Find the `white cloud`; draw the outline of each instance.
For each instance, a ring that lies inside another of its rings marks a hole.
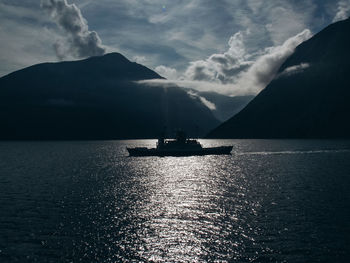
[[[350,13],[350,0],[342,0],[338,2],[337,12],[333,20],[333,22],[335,22],[347,19],[349,17]]]
[[[278,77],[281,77],[288,76],[300,73],[304,71],[305,69],[310,67],[310,64],[308,63],[301,63],[298,65],[291,66],[287,68],[281,73],[280,73]]]
[[[201,96],[199,96],[199,98],[203,104],[211,110],[216,110],[216,105],[213,103],[209,101],[205,98]]]
[[[297,46],[312,36],[310,30],[306,29],[300,33],[288,39],[281,45],[264,49],[253,54],[247,54],[244,45],[244,35],[249,33],[238,32],[231,37],[229,41],[229,49],[225,52],[221,54],[213,54],[208,59],[192,62],[183,75],[176,78],[177,73],[176,70],[162,66],[158,67],[158,72],[170,76],[171,81],[163,80],[152,80],[142,82],[151,85],[177,85],[202,91],[213,91],[224,94],[233,96],[242,95],[251,95],[256,94],[262,90],[275,76],[282,63],[292,54]],[[301,70],[309,66],[304,64],[297,67],[288,69],[289,73],[295,70]]]
[[[133,59],[136,63],[143,64],[147,61],[146,57],[144,56],[134,56]]]
[[[258,14],[260,12],[261,8],[262,7],[264,3],[261,1],[251,0],[247,0],[247,3],[249,7],[253,12],[254,14]]]
[[[211,102],[205,98],[190,90],[187,92],[191,97],[196,98],[198,98],[205,106],[211,110],[216,110],[216,105],[212,102]]]
[[[178,79],[179,76],[177,70],[173,68],[164,66],[165,65],[162,65],[155,68],[155,71],[163,77],[164,77],[169,80],[174,80]]]
[[[306,14],[295,12],[292,7],[289,3],[285,3],[284,5],[280,5],[274,6],[268,11],[268,17],[266,27],[266,29],[272,41],[275,45],[279,45],[285,41],[291,36],[296,34],[300,32],[307,27],[306,25],[306,21],[308,18]]]
[[[211,82],[201,81],[179,80],[172,80],[154,79],[146,80],[138,81],[138,83],[148,85],[154,87],[164,88],[171,87],[175,85],[190,89],[205,92],[211,92],[213,91],[220,94],[231,96],[257,95],[256,94],[256,90],[245,87],[236,86],[235,88],[232,84],[222,84]]]
[[[89,31],[87,22],[82,15],[80,9],[74,4],[68,4],[66,0],[41,0],[41,7],[50,14],[53,19],[62,30],[66,33],[66,37],[57,41],[54,46],[58,58],[63,59],[70,56],[78,58],[83,58],[93,56],[102,55],[106,52],[106,48],[102,46],[102,42],[96,31]]]
[[[245,53],[251,55],[264,51],[266,47],[282,45],[285,40],[306,28],[311,28],[315,33],[329,22],[329,11],[335,6],[338,1],[330,0],[321,1],[313,0],[296,1],[284,0],[220,0],[216,1],[204,0],[179,0],[175,1],[153,0],[67,0],[69,4],[74,4],[80,9],[84,19],[89,20],[89,32],[96,31],[107,46],[112,50],[116,50],[131,58],[135,56],[147,58],[147,61],[139,60],[140,64],[145,62],[148,67],[155,68],[160,65],[171,66],[181,75],[187,67],[188,63],[203,60],[213,54],[224,54],[227,49],[225,45],[233,32],[241,32],[244,37],[244,43]],[[54,23],[40,20],[49,20],[40,9],[38,0],[0,0],[0,3],[5,3],[13,9],[11,16],[3,15],[6,8],[0,7],[0,27],[5,26],[6,19],[14,20],[25,28],[30,22],[37,31],[44,25],[50,29],[51,33],[45,52],[51,47],[51,58],[54,54],[53,42],[60,39],[56,44],[56,49],[61,56],[68,53],[73,58],[71,53],[76,54],[76,50],[71,51],[69,37],[66,31],[58,28]],[[41,48],[41,37],[34,39],[30,38],[22,40],[22,45],[26,42],[37,43]],[[23,57],[29,55],[24,51],[19,51],[14,55],[13,60],[19,60]],[[1,37],[1,43],[9,38],[5,35]],[[242,69],[231,68],[231,74]],[[256,57],[252,56],[251,61],[255,61]],[[325,2],[330,5],[325,9]],[[23,16],[22,8],[27,14]],[[248,28],[251,34],[246,34]],[[98,39],[96,34],[92,39]],[[231,79],[226,79],[228,84]]]
[[[255,89],[255,93],[259,92],[273,79],[277,72],[279,68],[283,63],[294,51],[297,46],[308,39],[312,36],[311,31],[307,29],[292,37],[287,40],[280,46],[270,48],[266,49],[265,54],[259,57],[247,71],[241,74],[235,84],[235,86],[244,87],[251,91]]]
[[[245,34],[249,34],[248,30],[246,33],[238,32],[231,37],[228,42],[229,48],[227,51],[222,54],[215,54],[211,55],[208,59],[191,62],[189,66],[184,74],[184,79],[196,81],[204,81],[215,82],[224,84],[228,83],[232,83],[236,75],[243,70],[247,69],[247,67],[251,65],[251,61],[247,60],[247,56],[243,39]]]

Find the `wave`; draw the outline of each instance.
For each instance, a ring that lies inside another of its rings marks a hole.
[[[350,153],[350,149],[326,149],[322,150],[298,150],[278,151],[271,151],[251,152],[241,152],[235,154],[239,155],[275,155],[294,154],[314,154],[333,153]]]

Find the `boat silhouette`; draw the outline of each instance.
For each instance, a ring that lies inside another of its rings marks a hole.
[[[186,138],[186,134],[182,131],[177,131],[175,139],[165,139],[163,135],[159,138],[157,143],[156,148],[139,147],[133,148],[126,148],[130,156],[191,156],[214,155],[227,155],[231,154],[233,146],[206,147],[204,147],[195,139],[190,139]]]

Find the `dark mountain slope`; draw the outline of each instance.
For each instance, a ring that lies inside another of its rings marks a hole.
[[[198,95],[202,97],[215,104],[216,108],[213,112],[214,116],[221,121],[225,121],[239,112],[256,96],[249,95],[243,96],[235,96],[233,97],[213,92],[198,92]]]
[[[253,100],[239,113],[211,132],[207,137],[214,138],[350,138],[350,132],[350,38],[350,20],[348,19],[331,25],[297,47],[295,53],[287,59],[280,69],[277,77]]]
[[[199,99],[192,98],[182,89],[177,87],[163,88],[144,86],[136,82],[140,80],[161,78],[158,74],[143,66],[129,61],[121,55],[116,53],[112,53],[101,57],[93,57],[85,60],[69,62],[39,64],[10,74],[0,79],[0,139],[90,139],[155,138],[163,129],[165,124],[170,132],[177,128],[182,128],[193,134],[198,130],[197,126],[204,132],[209,130],[219,123],[208,108],[203,105]]]

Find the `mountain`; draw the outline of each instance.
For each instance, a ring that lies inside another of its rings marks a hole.
[[[208,134],[208,138],[350,138],[350,132],[350,33],[350,18],[330,25],[307,41],[299,45],[293,54],[283,64],[274,80],[240,112]]]
[[[214,92],[197,92],[198,96],[204,98],[215,105],[215,109],[211,110],[216,118],[222,122],[227,120],[234,115],[241,111],[255,96],[250,95],[242,96],[236,96],[232,97],[230,96],[224,95]]]
[[[38,64],[15,72],[0,78],[0,139],[113,139],[136,138],[156,138],[164,129],[165,125],[170,132],[178,128],[186,130],[193,135],[199,130],[204,133],[217,126],[219,122],[205,105],[199,99],[189,96],[186,91],[176,86],[164,88],[145,86],[136,81],[143,80],[161,78],[157,73],[143,66],[128,60],[120,54],[112,53],[99,57],[92,57],[84,60],[67,62]]]

